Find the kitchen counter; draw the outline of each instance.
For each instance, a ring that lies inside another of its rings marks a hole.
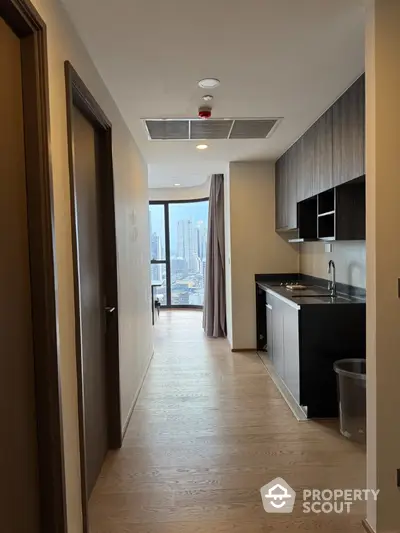
[[[361,304],[365,305],[365,298],[353,296],[348,293],[343,293],[337,292],[337,298],[330,298],[330,293],[328,289],[314,284],[303,283],[313,291],[319,293],[314,296],[302,296],[302,290],[290,290],[283,286],[281,286],[281,281],[256,281],[257,285],[264,290],[272,292],[277,296],[284,299],[289,303],[298,308],[305,305],[330,305]],[[309,293],[308,288],[303,292]]]
[[[337,283],[337,298],[331,298],[327,280],[296,274],[274,274],[270,275],[257,275],[255,279],[256,294],[257,350],[267,352],[268,364],[280,389],[286,391],[285,399],[291,398],[298,408],[309,418],[331,417],[338,415],[337,385],[333,365],[336,360],[351,358],[365,358],[366,332],[366,299],[365,290]],[[297,283],[307,287],[303,290],[289,290],[284,284],[293,284]]]

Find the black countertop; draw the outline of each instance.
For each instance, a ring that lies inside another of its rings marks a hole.
[[[347,305],[352,304],[365,305],[365,290],[342,284],[337,284],[337,298],[331,298],[330,293],[327,287],[327,280],[299,274],[271,274],[269,275],[256,275],[256,282],[259,287],[266,291],[271,291],[278,297],[285,300],[293,306],[299,308],[305,305]],[[295,281],[310,288],[305,290],[303,294],[310,294],[308,296],[302,296],[302,290],[290,290],[280,284]],[[315,295],[309,296],[314,292]]]

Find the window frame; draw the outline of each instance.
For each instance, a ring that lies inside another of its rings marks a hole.
[[[170,246],[170,232],[169,209],[170,204],[179,204],[205,202],[209,202],[209,197],[202,197],[204,198],[173,200],[150,200],[149,205],[164,205],[164,219],[165,241],[165,259],[161,260],[150,260],[151,265],[155,264],[166,265],[166,273],[167,285],[166,290],[167,300],[167,304],[162,306],[163,309],[203,309],[203,305],[173,305],[172,303],[171,277]]]

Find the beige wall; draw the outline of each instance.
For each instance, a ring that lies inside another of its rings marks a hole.
[[[338,242],[332,243],[332,253],[325,253],[325,244],[320,242],[306,243],[300,245],[300,272],[321,278],[328,279],[327,268],[329,260],[334,260],[336,267],[336,278],[338,282],[359,287],[365,288],[366,284],[366,250],[365,241],[361,241],[353,242],[350,241],[346,242]]]
[[[157,188],[149,188],[149,200],[159,200],[163,201],[172,200],[186,200],[206,198],[209,196],[210,184],[210,177],[202,184],[198,186],[191,187]]]
[[[400,34],[399,30],[400,4],[397,0],[371,0],[366,36],[366,63],[367,205],[367,428],[367,483],[369,488],[377,488],[381,491],[377,502],[370,502],[367,511],[368,521],[377,533],[392,533],[400,531],[400,492],[396,485],[396,472],[400,465],[400,389],[399,385],[400,367],[400,300],[398,296],[398,279],[400,275],[400,250],[398,232],[400,225],[399,139],[400,107],[399,99],[400,81]]]
[[[233,349],[256,349],[256,329],[255,284],[254,277],[256,273],[298,272],[298,252],[297,247],[289,244],[275,232],[275,180],[274,163],[258,162],[249,163],[231,163],[229,170],[229,208],[230,220],[228,221],[230,234],[230,256],[226,260],[231,263],[231,286],[232,338],[231,345]]]
[[[78,434],[73,288],[69,185],[64,70],[64,61],[69,59],[113,124],[113,145],[116,209],[119,286],[119,299],[122,419],[124,423],[152,352],[152,341],[149,290],[149,276],[147,172],[136,146],[119,112],[74,30],[68,21],[67,15],[56,0],[32,0],[48,28],[48,42],[51,142],[55,217],[56,263],[58,281],[58,301],[61,386],[64,430],[67,497],[68,529],[69,533],[78,533],[82,531]]]

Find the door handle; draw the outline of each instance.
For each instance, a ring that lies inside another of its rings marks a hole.
[[[270,304],[266,304],[266,307],[270,310],[272,310],[272,306]]]
[[[106,313],[110,314],[114,313],[116,309],[115,307],[107,306],[105,308]]]

